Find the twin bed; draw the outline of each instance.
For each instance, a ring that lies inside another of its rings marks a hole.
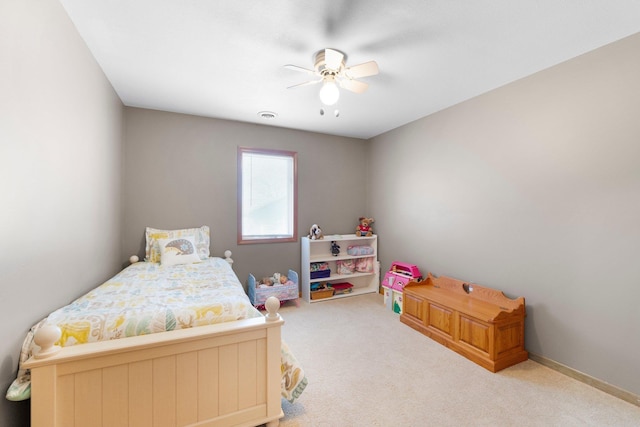
[[[32,328],[23,346],[19,376],[6,394],[12,400],[31,398],[31,426],[231,426],[277,425],[282,414],[281,397],[293,402],[307,386],[304,372],[281,338],[282,320],[278,314],[279,301],[275,298],[267,302],[268,315],[264,316],[252,306],[228,260],[209,256],[209,231],[206,226],[196,229],[166,231],[147,228],[146,262],[134,263],[97,288],[51,314]]]

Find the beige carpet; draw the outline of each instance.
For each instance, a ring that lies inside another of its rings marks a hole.
[[[301,397],[292,404],[283,401],[284,416],[280,425],[284,427],[303,426],[602,426],[640,426],[640,408],[566,376],[530,360],[493,374],[399,322],[398,315],[384,308],[382,297],[376,293],[311,304],[289,302],[280,309],[286,323],[283,329],[283,337],[305,369],[309,384]]]

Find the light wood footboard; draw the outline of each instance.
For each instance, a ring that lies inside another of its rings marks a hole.
[[[268,316],[214,325],[67,347],[57,350],[49,337],[37,337],[45,350],[23,365],[31,370],[31,422],[33,427],[142,426],[254,426],[266,423],[270,426],[277,426],[283,414],[281,408],[281,327],[284,322],[277,313],[279,301],[274,298],[267,303]]]

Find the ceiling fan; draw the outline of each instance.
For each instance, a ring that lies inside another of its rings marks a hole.
[[[309,69],[289,64],[284,67],[295,71],[299,71],[318,77],[316,79],[288,87],[293,88],[314,84],[323,83],[322,87],[319,94],[323,104],[328,105],[333,105],[339,100],[339,91],[338,86],[355,93],[362,93],[367,90],[369,84],[355,79],[375,75],[379,73],[378,64],[374,61],[370,61],[349,67],[346,67],[346,55],[342,52],[334,49],[326,48],[315,53],[314,58],[314,70]]]

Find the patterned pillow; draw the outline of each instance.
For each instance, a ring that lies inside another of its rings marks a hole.
[[[188,264],[201,261],[201,260],[196,251],[196,245],[194,239],[190,237],[180,237],[182,238],[166,239],[159,239],[158,243],[160,250],[161,258],[161,264],[164,266],[169,266],[181,264]]]
[[[374,251],[373,247],[365,245],[355,245],[347,247],[347,251],[348,255],[356,256],[363,255],[370,255],[374,253]]]
[[[174,230],[164,230],[147,227],[145,235],[146,239],[145,260],[149,262],[159,263],[161,261],[160,250],[157,240],[164,239],[171,239],[191,237],[195,241],[196,251],[201,260],[209,257],[210,253],[210,231],[208,226],[203,226],[199,228],[195,228]]]

